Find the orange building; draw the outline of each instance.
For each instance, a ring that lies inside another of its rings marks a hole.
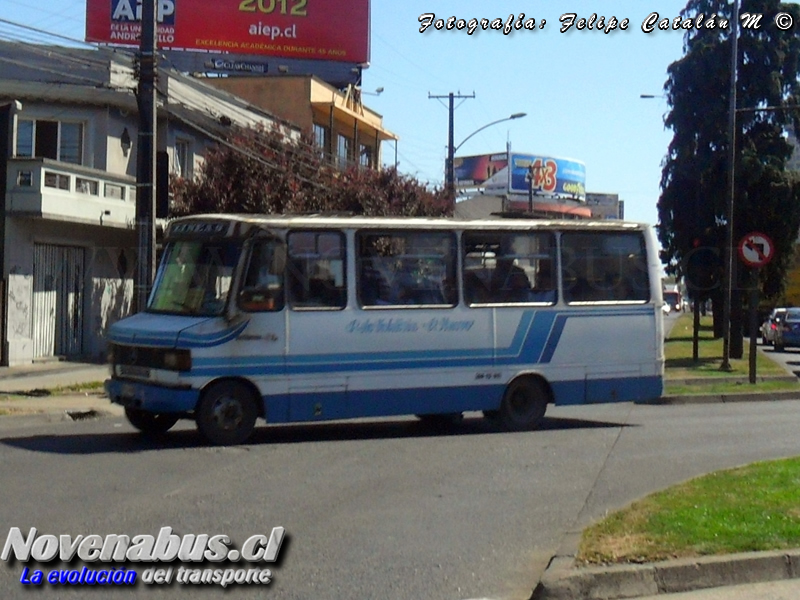
[[[381,164],[381,142],[392,140],[396,143],[399,137],[383,127],[381,115],[363,105],[360,90],[351,86],[342,91],[330,85],[313,75],[276,75],[263,77],[236,76],[204,79],[208,84],[231,93],[272,114],[297,126],[306,133],[313,135],[316,145],[329,161],[343,169],[350,165],[378,168]]]

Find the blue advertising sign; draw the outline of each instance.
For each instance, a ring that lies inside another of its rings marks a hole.
[[[511,174],[509,186],[509,193],[528,194],[531,187],[536,195],[561,196],[584,200],[586,196],[586,168],[584,163],[576,160],[536,155],[512,153],[510,162]]]

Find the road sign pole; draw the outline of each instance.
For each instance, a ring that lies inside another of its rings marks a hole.
[[[755,384],[757,376],[757,353],[758,324],[757,311],[760,297],[759,290],[759,275],[760,269],[757,267],[751,270],[751,285],[749,301],[749,321],[750,336],[749,359],[749,383]]]
[[[749,383],[756,384],[756,368],[758,327],[757,310],[760,298],[759,291],[759,279],[760,268],[769,263],[773,256],[775,247],[771,239],[764,234],[756,231],[747,234],[740,241],[738,247],[740,258],[745,265],[750,268],[750,273],[749,316],[750,341],[749,358]]]

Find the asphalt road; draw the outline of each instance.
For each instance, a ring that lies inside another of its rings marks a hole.
[[[566,534],[645,494],[706,472],[759,460],[800,454],[800,401],[661,406],[614,405],[551,409],[543,431],[503,434],[475,417],[447,434],[428,429],[413,420],[384,420],[343,424],[260,428],[251,444],[234,448],[205,447],[189,422],[158,442],[140,437],[120,417],[78,422],[43,423],[32,417],[0,417],[0,543],[4,543],[10,527],[37,527],[41,534],[156,534],[162,526],[171,526],[177,534],[226,533],[239,545],[248,537],[283,525],[288,535],[268,586],[238,585],[228,592],[234,598],[327,599],[526,599]],[[220,591],[216,585],[139,586],[135,590],[103,588],[102,594],[155,598],[194,597],[202,586],[208,594]],[[0,598],[22,598],[29,590],[19,582],[24,565],[18,562],[0,566]],[[85,597],[86,590],[60,587],[44,590],[44,597]],[[37,565],[46,574],[60,565],[49,563]],[[140,575],[147,565],[131,565]]]
[[[771,346],[759,346],[765,354],[774,361],[782,365],[790,373],[800,376],[800,348],[787,348],[782,351],[777,351]]]

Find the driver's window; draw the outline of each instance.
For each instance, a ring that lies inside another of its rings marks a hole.
[[[247,311],[278,311],[283,309],[284,303],[284,275],[286,251],[283,243],[277,240],[259,240],[253,243],[238,300],[238,304],[241,309]]]

